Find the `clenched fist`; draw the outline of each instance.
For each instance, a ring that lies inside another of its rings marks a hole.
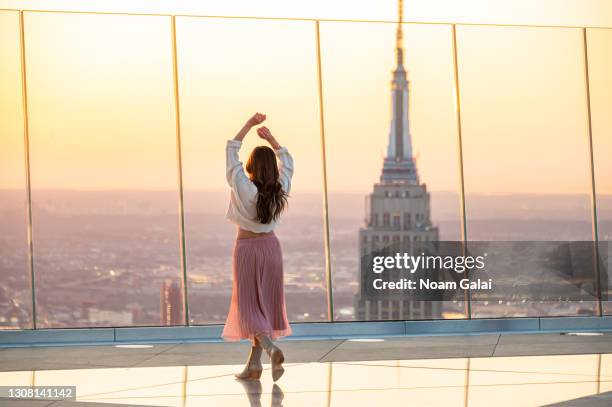
[[[259,136],[260,137],[265,140],[268,141],[273,137],[270,131],[267,127],[263,126],[257,129],[257,133]]]
[[[256,113],[247,121],[247,124],[252,127],[261,124],[266,118],[266,114]]]

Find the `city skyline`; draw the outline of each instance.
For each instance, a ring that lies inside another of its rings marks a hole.
[[[398,58],[384,44],[395,44],[398,24],[248,20],[183,17],[176,18],[177,84],[181,137],[181,173],[178,164],[170,18],[42,13],[24,13],[25,54],[28,97],[30,203],[26,198],[18,13],[1,11],[0,20],[0,97],[2,132],[0,139],[0,223],[6,234],[0,237],[0,266],[7,277],[0,291],[3,327],[30,326],[29,253],[33,257],[38,327],[160,325],[165,307],[159,293],[166,280],[181,281],[184,263],[191,324],[222,323],[229,301],[231,247],[236,231],[222,218],[227,202],[222,146],[254,110],[268,113],[270,129],[295,156],[296,174],[289,210],[278,229],[286,256],[287,309],[292,322],[359,319],[354,302],[360,283],[358,230],[364,223],[364,197],[378,181],[385,152],[391,157],[401,148],[389,148],[387,134],[393,105],[388,99],[389,71]],[[612,239],[612,168],[608,157],[612,141],[606,135],[612,124],[608,116],[612,36],[608,30],[587,29],[592,93],[594,173],[590,169],[581,31],[573,29],[456,26],[462,119],[462,156],[459,149],[455,115],[452,26],[400,24],[405,34],[396,44],[406,53],[405,63],[411,85],[411,103],[400,108],[410,119],[413,134],[398,133],[406,155],[416,182],[432,198],[427,212],[444,240],[460,240],[462,221],[467,225],[467,240],[590,240],[597,225],[601,241]],[[578,303],[536,304],[530,309],[516,304],[487,304],[474,307],[473,316],[581,315],[594,310]],[[320,118],[324,119],[327,192],[324,189]],[[32,253],[28,248],[26,207],[32,203]],[[327,315],[327,290],[334,290],[334,316]],[[254,134],[245,140],[244,154],[260,142]],[[332,287],[326,285],[326,249],[329,253]],[[592,214],[592,175],[595,181],[597,217]],[[321,78],[317,77],[317,44],[320,48]],[[465,188],[465,214],[462,210],[461,180]],[[387,176],[395,164],[393,159],[387,161]],[[179,211],[184,214],[184,231],[179,223]],[[183,262],[180,241],[185,238]]]

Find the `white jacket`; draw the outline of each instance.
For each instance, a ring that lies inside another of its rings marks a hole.
[[[231,139],[227,141],[226,150],[226,174],[228,183],[231,189],[229,206],[225,217],[243,229],[258,233],[269,232],[273,230],[278,222],[273,220],[267,224],[263,224],[256,220],[256,208],[258,189],[246,174],[238,155],[239,150],[242,145],[241,141]],[[284,191],[289,194],[291,186],[291,180],[294,171],[293,160],[286,147],[282,147],[274,150],[276,156],[278,160],[279,170],[279,181]]]

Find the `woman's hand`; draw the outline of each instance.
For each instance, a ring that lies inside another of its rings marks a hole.
[[[262,123],[266,119],[266,115],[265,114],[257,113],[252,116],[252,117],[248,119],[247,124],[248,125],[251,127],[253,127]]]
[[[266,119],[266,114],[257,113],[247,120],[247,121],[242,128],[236,135],[233,139],[237,141],[242,141],[251,128],[261,123]]]
[[[268,128],[264,126],[263,126],[259,128],[258,127],[257,132],[259,136],[260,137],[265,140],[275,149],[279,149],[280,147],[279,143],[276,140],[273,136]]]
[[[258,135],[263,139],[267,141],[268,141],[273,137],[270,131],[267,127],[263,126],[257,129],[257,131]]]

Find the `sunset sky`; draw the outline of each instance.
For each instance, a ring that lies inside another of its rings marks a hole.
[[[177,180],[170,18],[162,16],[126,16],[27,12],[25,16],[26,60],[28,84],[32,188],[91,189],[175,189]],[[458,27],[461,95],[462,99],[465,185],[467,193],[589,193],[590,181],[581,29],[559,28]],[[224,145],[255,110],[268,114],[268,126],[294,154],[296,161],[295,190],[314,192],[321,191],[321,163],[314,22],[179,17],[177,27],[184,180],[186,188],[224,189]],[[394,68],[395,23],[322,22],[320,26],[329,186],[331,191],[367,192],[378,178],[389,132],[391,72]],[[431,190],[457,191],[458,185],[457,138],[455,126],[450,26],[405,24],[404,34],[411,91],[411,131],[421,177]],[[17,1],[0,0],[0,8],[83,10],[221,15],[396,20],[396,2],[295,2],[267,1],[205,2],[125,1],[121,2]],[[612,26],[612,5],[606,1],[532,1],[407,1],[406,20]],[[0,188],[23,188],[24,178],[18,13],[4,10],[0,14]],[[612,29],[588,30],[596,172],[599,193],[612,193],[612,113]],[[244,156],[258,141],[253,133],[245,144]]]

